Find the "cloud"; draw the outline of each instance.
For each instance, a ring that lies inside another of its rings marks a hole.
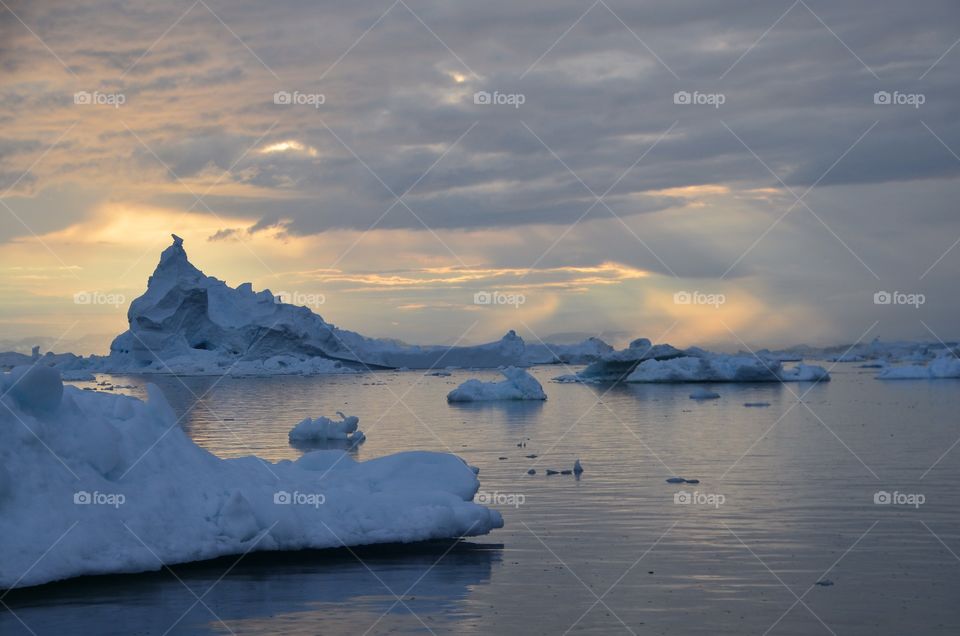
[[[40,3],[11,6],[55,52],[54,56],[14,19],[0,22],[5,83],[0,90],[0,188],[18,187],[3,197],[24,223],[0,208],[0,241],[103,223],[96,212],[105,201],[120,215],[147,207],[209,215],[209,243],[267,241],[285,245],[323,244],[321,268],[359,242],[340,269],[359,286],[372,287],[372,266],[352,257],[402,259],[388,269],[417,280],[440,275],[433,267],[480,263],[501,273],[531,267],[554,272],[612,262],[665,277],[734,280],[765,300],[813,308],[824,300],[876,285],[876,278],[918,277],[944,252],[929,281],[946,296],[956,259],[947,250],[960,232],[953,205],[960,175],[960,123],[957,119],[959,48],[951,51],[960,10],[952,0],[929,0],[921,10],[898,1],[779,5],[754,0],[649,5],[614,1],[589,6],[577,1],[396,4],[390,8],[346,3],[327,9],[301,0],[188,7],[82,0],[69,9]],[[823,332],[853,334],[872,308],[856,310],[832,305]],[[74,104],[76,91],[120,93],[126,98],[120,108]],[[874,103],[879,91],[924,97],[922,106]],[[605,287],[605,274],[582,282],[591,289]],[[305,97],[276,104],[278,91]],[[887,316],[896,329],[908,329],[909,320]]]

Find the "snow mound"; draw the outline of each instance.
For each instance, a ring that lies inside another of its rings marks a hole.
[[[314,419],[306,418],[297,424],[289,433],[290,443],[320,441],[345,441],[351,444],[357,444],[365,440],[365,436],[358,428],[359,418],[355,416],[346,416],[338,410],[337,414],[341,419],[335,420],[322,416]]]
[[[157,387],[149,385],[147,403],[128,396],[83,391],[61,383],[56,370],[40,366],[0,375],[0,494],[0,589],[28,586],[80,575],[158,570],[161,566],[260,550],[291,550],[482,535],[503,525],[501,514],[471,502],[479,486],[476,471],[455,455],[429,452],[406,452],[357,463],[342,450],[314,451],[297,460],[273,463],[254,457],[221,459],[195,445],[179,427],[174,414]]]
[[[627,378],[625,382],[650,383],[722,382],[829,381],[829,374],[822,367],[800,364],[791,369],[785,369],[779,360],[771,359],[761,359],[754,356],[747,356],[712,353],[697,349],[691,349],[687,352],[697,354],[663,360],[652,359],[641,362]]]
[[[513,367],[509,367],[501,371],[506,380],[498,382],[485,382],[475,379],[468,380],[449,393],[446,399],[450,402],[463,402],[505,400],[545,400],[546,396],[540,383],[527,371]]]
[[[940,356],[925,365],[912,365],[887,367],[876,376],[878,379],[887,380],[920,379],[941,379],[960,378],[960,359],[952,356]]]

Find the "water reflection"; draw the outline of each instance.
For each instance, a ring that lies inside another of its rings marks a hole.
[[[287,553],[253,553],[238,561],[233,557],[175,567],[171,571],[134,575],[90,577],[9,593],[3,600],[10,610],[0,614],[0,633],[9,636],[16,634],[56,635],[73,634],[127,635],[133,633],[191,633],[280,633],[295,634],[362,633],[382,616],[387,615],[370,633],[379,633],[408,626],[414,631],[425,631],[420,621],[454,621],[471,617],[464,603],[472,587],[489,582],[493,568],[501,563],[502,545],[461,541]]]

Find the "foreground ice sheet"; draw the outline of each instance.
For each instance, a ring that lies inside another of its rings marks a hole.
[[[888,367],[881,371],[876,377],[883,380],[924,379],[941,379],[960,378],[960,359],[952,356],[940,356],[925,365],[912,365]]]
[[[475,379],[468,380],[449,393],[447,397],[449,402],[463,402],[505,400],[545,400],[546,396],[540,383],[525,370],[509,367],[501,371],[506,380],[498,382],[485,382]]]
[[[0,419],[0,589],[31,585],[79,575],[157,570],[163,565],[259,550],[290,550],[481,535],[503,525],[501,514],[471,502],[479,486],[476,471],[452,454],[426,452],[406,452],[357,463],[339,449],[309,453],[296,461],[268,462],[255,457],[221,459],[198,447],[186,436],[159,390],[150,384],[147,403],[127,396],[82,391],[62,384],[57,371],[41,366],[0,375],[0,391],[4,396]]]

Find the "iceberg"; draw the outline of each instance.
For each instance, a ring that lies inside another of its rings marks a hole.
[[[485,382],[475,379],[468,380],[452,391],[447,396],[448,402],[464,402],[506,400],[546,400],[547,397],[538,381],[524,369],[509,367],[501,371],[506,380],[498,382]]]
[[[496,343],[458,347],[406,345],[393,340],[369,338],[329,323],[306,307],[281,302],[270,290],[254,291],[250,282],[234,288],[196,268],[188,259],[182,239],[173,234],[173,243],[163,251],[157,268],[149,278],[146,292],[131,303],[128,312],[129,329],[114,339],[109,356],[92,359],[92,366],[105,372],[256,375],[342,373],[365,369],[432,369],[441,365],[489,368],[522,363],[525,350],[525,341],[512,330]]]
[[[876,377],[882,380],[927,379],[941,379],[960,378],[960,359],[954,356],[940,356],[925,365],[917,365],[895,366],[888,367],[881,371]]]
[[[613,347],[597,337],[590,337],[578,343],[570,344],[533,344],[527,343],[524,355],[524,361],[528,364],[562,364],[575,365],[591,363],[614,351]]]
[[[640,338],[631,342],[627,349],[610,351],[602,355],[600,359],[590,364],[584,369],[576,374],[580,381],[596,382],[611,381],[619,381],[626,377],[642,362],[648,360],[662,360],[682,356],[683,352],[667,344],[653,345],[649,339]],[[561,376],[557,381],[564,382],[571,382],[566,376]]]
[[[691,349],[686,352],[695,354],[663,360],[652,359],[641,362],[624,381],[631,383],[733,382],[776,382],[799,381],[829,381],[829,374],[823,367],[802,364],[790,369],[785,369],[780,361],[775,359],[763,359],[750,355],[734,355],[708,352],[697,349]]]
[[[366,439],[362,431],[358,430],[359,417],[353,416],[346,416],[338,410],[337,414],[341,419],[335,420],[322,416],[314,419],[306,418],[300,422],[290,431],[288,436],[291,443],[296,443],[328,441],[344,441],[352,445],[360,443]]]
[[[64,385],[57,370],[40,365],[17,368],[0,376],[0,496],[0,589],[23,587],[81,575],[151,571],[168,565],[256,551],[291,550],[453,538],[486,534],[504,524],[501,514],[471,501],[479,488],[478,471],[453,454],[413,451],[357,462],[341,449],[309,452],[296,461],[269,462],[254,456],[223,460],[194,444],[181,429],[172,410],[157,387],[149,384],[147,402],[118,394],[90,392]]]
[[[872,342],[847,345],[837,345],[821,348],[817,348],[803,345],[769,354],[782,360],[792,356],[836,362],[872,362],[882,364],[900,362],[926,363],[942,355],[956,355],[958,348],[957,343],[902,341],[885,341],[875,338]]]

